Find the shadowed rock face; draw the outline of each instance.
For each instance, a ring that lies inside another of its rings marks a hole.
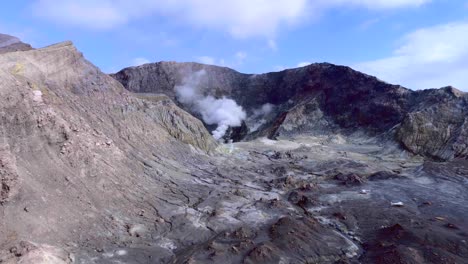
[[[348,128],[364,127],[376,132],[381,132],[397,124],[409,107],[409,102],[407,94],[411,94],[410,90],[380,82],[376,78],[354,71],[347,67],[323,63],[319,64],[313,64],[307,67],[266,74],[256,75],[242,74],[227,68],[191,63],[183,63],[162,62],[124,69],[113,76],[131,91],[138,92],[165,93],[175,100],[174,86],[183,82],[183,77],[201,70],[206,70],[206,77],[200,82],[200,87],[205,93],[220,97],[226,96],[234,99],[250,113],[264,104],[268,103],[278,106],[279,112],[287,112],[299,105],[306,104],[312,100],[317,102],[316,106],[341,127]]]
[[[340,133],[348,135],[360,132],[373,137],[383,133],[390,133],[391,137],[411,152],[438,159],[451,159],[455,157],[466,157],[467,147],[466,129],[467,95],[451,87],[436,90],[412,91],[400,86],[387,84],[371,76],[355,71],[348,67],[324,63],[314,64],[306,67],[258,75],[242,74],[228,68],[192,63],[159,62],[125,69],[111,76],[118,80],[130,91],[137,92],[165,94],[177,101],[174,89],[174,85],[180,85],[185,77],[203,69],[206,73],[198,85],[204,93],[218,97],[225,96],[232,98],[244,108],[253,120],[246,120],[251,124],[250,129],[262,119],[261,126],[243,138],[250,139],[265,135],[270,138],[287,137],[308,134],[317,135]],[[255,110],[261,108],[265,103],[274,105],[274,112],[264,116],[255,116]]]
[[[20,51],[25,51],[33,49],[30,45],[22,42],[17,38],[9,35],[1,34],[0,32],[0,54],[9,52]]]

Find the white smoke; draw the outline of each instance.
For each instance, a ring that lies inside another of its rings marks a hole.
[[[271,113],[273,110],[275,106],[273,104],[267,103],[266,103],[259,108],[252,111],[252,115],[249,118],[248,122],[247,122],[249,126],[249,132],[254,132],[258,130],[261,126],[267,122],[267,121],[264,117]]]
[[[187,77],[182,85],[175,87],[177,98],[182,104],[192,108],[192,110],[200,114],[204,122],[209,125],[217,125],[217,128],[212,133],[214,138],[218,140],[224,136],[229,127],[238,127],[242,125],[242,121],[246,119],[246,114],[242,107],[237,104],[234,100],[224,97],[218,99],[211,96],[204,96],[200,90],[201,81],[206,72],[203,70],[195,73]]]
[[[263,116],[269,114],[273,110],[274,106],[273,104],[267,103],[263,105],[258,109],[256,109],[253,111],[253,115],[254,117]]]

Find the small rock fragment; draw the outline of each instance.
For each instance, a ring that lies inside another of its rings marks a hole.
[[[359,193],[362,194],[369,194],[370,192],[370,190],[362,189],[362,191],[361,189]]]
[[[342,174],[344,173],[337,173],[339,174],[335,175],[335,179],[339,181],[344,185],[348,186],[359,185],[360,185],[365,182],[364,181],[360,176],[354,173]]]

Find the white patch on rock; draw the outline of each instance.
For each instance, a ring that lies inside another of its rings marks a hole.
[[[278,144],[277,143],[277,141],[266,138],[261,138],[260,141],[261,142],[266,145],[270,146]]]
[[[60,248],[55,247],[48,245],[34,245],[37,247],[20,257],[19,261],[13,263],[23,263],[46,264],[66,264],[70,263],[70,259],[73,259],[73,256],[66,251]],[[11,263],[8,260],[7,263]]]
[[[371,195],[362,195],[355,191],[343,191],[343,192],[335,194],[330,194],[324,195],[319,198],[320,201],[329,203],[330,204],[338,203],[343,201],[350,200],[366,199],[370,199]]]
[[[427,177],[417,177],[419,178],[415,178],[414,181],[419,184],[426,185],[428,185],[433,183],[435,182],[431,179]]]
[[[107,252],[102,254],[103,256],[103,257],[107,258],[111,258],[114,257],[114,253]]]
[[[118,250],[115,252],[118,256],[123,256],[128,254],[129,253],[125,250],[122,249]]]
[[[36,102],[43,102],[42,97],[42,92],[39,90],[33,90],[33,101]]]
[[[186,217],[191,223],[194,227],[199,228],[207,229],[206,224],[202,222],[201,217],[202,219],[202,214],[198,211],[195,210],[191,208],[188,208],[186,211]]]
[[[337,144],[345,144],[347,143],[346,139],[342,136],[338,134],[336,135],[330,136],[328,139],[328,143]]]
[[[143,235],[146,231],[146,227],[144,225],[140,224],[136,224],[136,225],[131,226],[128,231],[131,236],[139,237]]]
[[[242,222],[247,223],[251,225],[255,225],[264,223],[269,221],[273,219],[275,216],[274,214],[267,214],[255,207],[251,206],[242,210],[239,217]]]
[[[160,239],[155,243],[160,247],[166,249],[170,251],[177,249],[177,247],[174,242],[174,241],[164,237]]]

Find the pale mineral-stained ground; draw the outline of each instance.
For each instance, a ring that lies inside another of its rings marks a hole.
[[[466,95],[451,87],[414,94],[400,87],[388,86],[345,69],[346,78],[356,77],[379,103],[356,106],[353,115],[326,107],[321,102],[337,100],[318,84],[309,83],[315,97],[307,97],[308,102],[278,99],[276,107],[259,130],[232,144],[216,142],[201,121],[192,116],[189,108],[173,101],[175,94],[129,89],[88,62],[70,41],[36,50],[6,52],[0,55],[0,168],[1,184],[0,207],[0,263],[466,263],[468,256],[468,191],[468,174],[466,126]],[[357,114],[361,108],[380,109],[385,105],[398,116],[375,121],[379,114]],[[325,83],[331,70],[341,72],[328,64],[309,67],[311,73],[317,66]],[[254,102],[233,96],[246,109],[260,107],[265,101]],[[358,92],[341,98],[361,100]],[[418,101],[418,109],[405,106]],[[392,100],[403,103],[391,105]],[[295,72],[302,74],[307,68]]]

